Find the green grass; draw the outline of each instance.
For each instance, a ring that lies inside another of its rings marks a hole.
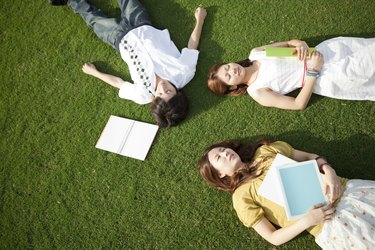
[[[0,249],[96,249],[100,248],[143,249],[270,249],[274,248],[254,232],[244,227],[237,218],[229,195],[215,190],[204,183],[196,170],[196,164],[205,146],[224,139],[254,139],[261,136],[288,141],[296,148],[325,155],[335,167],[339,175],[351,178],[375,179],[374,165],[375,159],[375,103],[367,101],[346,101],[314,96],[305,112],[285,111],[260,107],[248,97],[223,98],[212,95],[206,88],[206,73],[214,62],[241,59],[248,56],[250,48],[271,42],[297,38],[305,39],[312,46],[328,38],[340,35],[375,37],[375,6],[371,0],[290,1],[164,0],[160,1],[142,0],[156,26],[168,28],[178,48],[182,49],[186,44],[194,24],[193,11],[200,3],[209,9],[200,46],[201,51],[195,79],[184,89],[190,100],[190,112],[187,120],[179,126],[168,130],[160,130],[145,162],[130,159],[96,149],[95,144],[110,114],[153,122],[148,105],[140,106],[120,99],[116,90],[81,72],[83,62],[92,61],[102,70],[129,79],[129,72],[117,52],[97,38],[78,16],[66,7],[54,8],[48,5],[46,0],[24,1],[2,1],[0,8],[0,162]],[[312,236],[305,233],[278,249],[318,249]],[[105,1],[94,2],[112,16],[119,14],[115,0]]]

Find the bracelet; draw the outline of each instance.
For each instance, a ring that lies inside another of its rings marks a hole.
[[[307,74],[305,75],[317,78],[320,76],[320,72],[316,70],[310,69],[308,69],[307,72]]]
[[[307,73],[306,75],[309,77],[313,77],[317,78],[321,75],[317,74]]]
[[[307,69],[307,72],[314,73],[315,73],[319,74],[320,72],[320,71],[313,69]]]
[[[325,174],[324,169],[323,171],[323,166],[326,165],[332,168],[333,169],[331,164],[330,164],[327,162],[320,164],[318,168],[319,168],[319,172],[323,174]]]

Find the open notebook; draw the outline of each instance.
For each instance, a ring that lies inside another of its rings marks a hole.
[[[277,166],[281,166],[297,162],[283,155],[279,154],[277,154],[270,167],[268,172],[263,181],[259,189],[258,188],[258,193],[264,197],[274,202],[279,205],[284,207],[284,200],[281,189],[281,185],[279,179],[277,175]]]
[[[144,161],[155,137],[159,127],[156,125],[111,115],[96,145],[96,149],[97,148],[122,155]]]

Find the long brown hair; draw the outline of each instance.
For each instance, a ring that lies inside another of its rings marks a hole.
[[[208,73],[208,88],[214,93],[218,95],[238,96],[245,95],[247,91],[248,85],[244,83],[237,85],[237,89],[230,89],[231,86],[228,85],[220,79],[218,77],[217,73],[220,67],[227,63],[223,63],[219,64],[216,64],[211,67]],[[236,63],[244,67],[248,67],[252,65],[252,63],[249,59],[245,59]]]
[[[200,160],[198,165],[198,169],[204,180],[209,184],[221,190],[232,193],[242,184],[262,174],[258,172],[258,165],[253,163],[253,159],[256,149],[261,146],[269,143],[267,139],[262,139],[253,144],[245,144],[238,141],[225,141],[211,145],[206,149],[204,154]],[[240,157],[242,162],[245,163],[245,167],[240,169],[231,176],[226,176],[222,178],[219,176],[219,172],[213,167],[208,158],[208,153],[216,147],[220,147],[229,148],[235,151]]]

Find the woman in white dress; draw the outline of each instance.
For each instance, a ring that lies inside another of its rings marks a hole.
[[[208,73],[208,86],[211,91],[219,95],[239,96],[247,93],[256,101],[263,106],[294,110],[302,110],[306,108],[312,93],[333,98],[351,100],[370,100],[375,101],[375,38],[336,37],[323,42],[316,46],[316,50],[309,55],[310,50],[306,42],[299,40],[291,40],[258,47],[251,50],[249,58],[239,62],[233,63],[215,64]],[[269,47],[294,47],[294,53],[297,57],[267,57],[264,49]],[[302,88],[296,97],[285,96],[297,88]]]

